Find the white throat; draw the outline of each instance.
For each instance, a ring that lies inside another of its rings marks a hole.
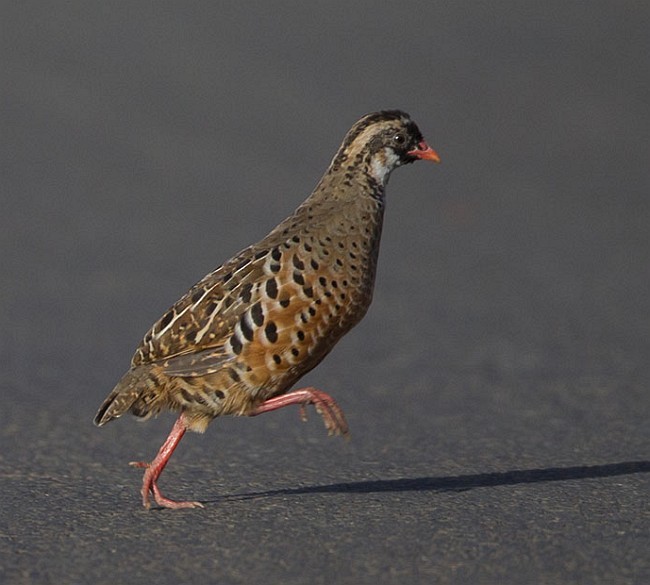
[[[380,184],[385,184],[391,172],[399,163],[399,158],[392,148],[385,148],[383,152],[383,156],[377,156],[373,157],[370,167],[370,175]]]

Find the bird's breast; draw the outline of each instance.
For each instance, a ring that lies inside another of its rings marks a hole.
[[[283,391],[320,362],[342,336],[352,328],[365,315],[372,298],[379,234],[376,228],[367,232],[362,228],[340,225],[323,232],[311,231],[292,237],[289,241],[273,247],[264,268],[264,276],[252,285],[250,306],[244,311],[233,329],[227,345],[236,357],[238,373],[251,389],[257,389],[265,396]]]

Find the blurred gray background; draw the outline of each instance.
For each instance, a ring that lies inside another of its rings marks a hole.
[[[582,583],[649,583],[648,543],[650,260],[650,4],[641,1],[269,3],[23,1],[0,8],[0,389],[0,580],[4,583]],[[352,122],[366,112],[388,108],[408,110],[444,163],[401,168],[392,176],[374,305],[366,318],[305,381],[333,394],[345,410],[353,433],[350,443],[328,438],[314,410],[304,425],[293,408],[255,419],[219,419],[205,433],[184,438],[160,484],[171,497],[203,500],[205,510],[146,512],[139,503],[140,471],[128,468],[127,461],[152,458],[173,422],[170,415],[141,425],[126,417],[100,430],[91,426],[94,412],[126,368],[143,333],[191,284],[243,247],[263,236],[310,193]]]

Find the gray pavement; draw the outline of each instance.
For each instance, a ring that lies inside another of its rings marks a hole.
[[[648,491],[650,466],[650,234],[650,107],[650,9],[645,2],[405,3],[240,3],[26,2],[0,8],[0,331],[0,583],[414,584],[419,583],[650,583]],[[389,186],[387,215],[374,305],[366,318],[306,380],[337,397],[351,424],[352,440],[328,439],[317,414],[301,424],[296,408],[253,419],[217,419],[205,434],[185,437],[160,483],[166,494],[205,502],[203,511],[144,511],[137,498],[141,474],[126,462],[152,457],[173,423],[170,415],[144,424],[125,418],[98,430],[92,424],[93,413],[125,369],[144,331],[190,285],[233,253],[265,234],[310,192],[349,126],[366,111],[397,107],[410,112],[444,162],[438,166],[421,164],[396,171]]]

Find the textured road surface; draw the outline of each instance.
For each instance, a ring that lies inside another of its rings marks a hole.
[[[415,583],[648,583],[650,454],[650,170],[650,7],[644,2],[597,1],[409,3],[274,3],[251,1],[224,6],[216,2],[22,2],[0,8],[0,373],[0,583],[410,584]],[[141,472],[127,467],[127,461],[151,458],[172,424],[171,416],[142,424],[124,418],[100,430],[91,425],[95,409],[123,372],[144,330],[190,285],[230,255],[266,233],[310,192],[349,126],[363,113],[391,106],[409,110],[444,161],[440,166],[417,164],[393,175],[374,305],[364,322],[305,380],[336,395],[351,422],[352,441],[328,439],[315,413],[302,425],[295,408],[254,419],[218,419],[205,434],[186,437],[160,483],[168,495],[205,501],[203,511],[144,511],[137,501]]]

